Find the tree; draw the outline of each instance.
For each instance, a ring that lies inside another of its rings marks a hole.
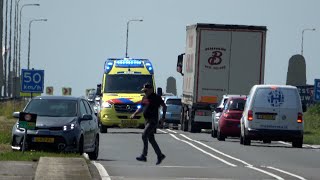
[[[167,80],[166,93],[171,93],[175,95],[177,95],[176,83],[176,79],[174,77],[170,76]]]

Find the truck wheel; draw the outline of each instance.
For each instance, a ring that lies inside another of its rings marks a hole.
[[[183,111],[182,115],[183,113],[181,125],[181,130],[186,131],[188,131],[188,126],[187,117],[187,113],[185,109],[184,107],[182,110]]]
[[[100,133],[107,133],[107,126],[106,126],[102,124],[100,126]]]
[[[299,138],[299,139],[292,141],[292,147],[297,148],[302,148],[303,144],[303,138]]]
[[[192,133],[201,132],[201,129],[196,127],[195,128],[194,117],[192,113],[193,112],[189,113],[188,120],[187,118],[188,126],[188,131]]]

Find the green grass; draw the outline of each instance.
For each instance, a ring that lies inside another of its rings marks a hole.
[[[12,113],[16,111],[21,111],[26,104],[28,102],[25,100],[18,100],[20,101],[16,100],[18,101],[10,101],[4,102],[0,102],[0,116],[4,116],[9,119],[12,118]]]
[[[304,113],[304,133],[305,131],[304,138],[304,143],[309,144],[320,144],[320,105],[319,103],[315,105],[311,107],[310,107],[306,113]]]

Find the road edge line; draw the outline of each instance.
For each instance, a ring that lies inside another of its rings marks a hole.
[[[91,162],[96,166],[96,167],[100,175],[102,180],[111,180],[111,179],[108,173],[104,167],[102,166],[103,165],[94,161]]]

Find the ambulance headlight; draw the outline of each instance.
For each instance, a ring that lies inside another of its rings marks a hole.
[[[103,108],[111,108],[112,106],[113,105],[107,102],[103,102],[102,105]]]

